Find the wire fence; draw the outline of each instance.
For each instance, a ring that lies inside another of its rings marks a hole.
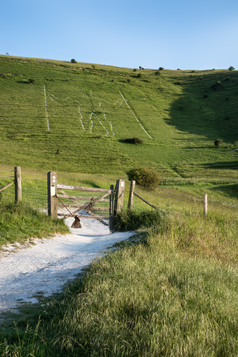
[[[43,177],[39,178],[32,178],[32,175],[28,174],[23,171],[22,176],[21,182],[22,198],[22,202],[27,204],[34,208],[39,209],[43,211],[47,211],[48,200],[47,193],[47,184],[46,173],[45,176],[45,180]],[[0,204],[7,204],[14,203],[16,198],[15,195],[15,185],[13,185],[0,191]],[[15,183],[15,169],[13,168],[8,170],[0,170],[0,188],[5,186],[9,183]]]
[[[47,211],[48,202],[47,189],[47,181],[45,176],[45,180],[41,179],[33,179],[23,176],[22,183],[22,202],[26,202],[27,203],[32,207],[43,211]]]
[[[47,172],[38,174],[36,171],[32,173],[26,172],[23,169],[21,182],[22,188],[22,201],[28,204],[32,207],[40,210],[47,213],[48,207],[47,177]],[[163,200],[166,205],[171,205],[173,202],[187,205],[194,208],[198,206],[203,207],[204,201],[204,195],[198,196],[185,191],[173,190],[169,187],[161,186],[158,193],[158,202],[155,202],[156,198],[153,202],[156,206],[161,206],[161,200]],[[238,192],[238,185],[237,183],[234,191],[231,199],[230,197],[224,198],[208,193],[208,203],[209,207],[222,207],[237,211],[238,211],[238,201],[234,196],[237,190]],[[0,190],[0,204],[15,203],[15,185],[13,184],[4,190]],[[0,189],[11,183],[13,183],[15,179],[15,169],[0,169]],[[147,199],[146,191],[141,194]],[[135,207],[138,205],[135,201]]]
[[[11,186],[3,190],[1,190],[0,195],[0,204],[2,203],[6,204],[7,203],[14,202],[15,198],[15,189],[14,185]],[[0,173],[0,188],[4,187],[5,186],[10,183],[14,182],[14,169],[10,169],[8,170],[1,170]]]

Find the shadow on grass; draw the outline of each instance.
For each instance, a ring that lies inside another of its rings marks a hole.
[[[232,161],[228,162],[223,162],[207,163],[202,165],[204,168],[209,169],[225,169],[234,170],[238,170],[238,161]]]
[[[95,181],[87,180],[81,180],[82,183],[91,187],[96,188],[102,188],[94,182]]]
[[[221,192],[223,194],[230,196],[230,197],[238,199],[238,184],[235,184],[231,185],[223,185],[210,188],[210,190],[214,191],[215,192]]]
[[[165,121],[175,127],[180,131],[205,137],[212,143],[218,138],[228,143],[234,144],[237,140],[238,136],[238,123],[237,119],[238,113],[238,108],[235,104],[238,93],[237,78],[238,80],[238,72],[233,72],[224,71],[220,72],[211,72],[210,74],[198,73],[194,75],[187,76],[183,82],[182,88],[183,90],[178,99],[174,101],[170,110],[170,118]]]

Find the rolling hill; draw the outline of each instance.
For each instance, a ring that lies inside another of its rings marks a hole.
[[[229,70],[181,71],[142,69],[130,69],[107,66],[5,56],[0,56],[0,164],[19,165],[32,168],[87,173],[121,173],[134,166],[143,165],[157,169],[164,178],[191,178],[228,180],[237,178],[238,132],[238,72]],[[136,137],[143,141],[142,145],[127,144],[123,140]],[[222,143],[218,148],[214,144],[215,139],[221,139]]]

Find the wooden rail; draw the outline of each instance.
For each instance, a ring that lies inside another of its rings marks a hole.
[[[131,182],[129,196],[128,204],[128,208],[129,210],[133,208],[133,197],[134,195],[144,202],[145,203],[155,209],[158,209],[158,207],[157,207],[142,197],[134,191],[135,189],[136,182],[134,180],[132,181]]]
[[[135,192],[134,191],[134,195],[140,199],[148,205],[154,208],[154,209],[158,209],[159,208],[155,206],[146,200]]]
[[[57,187],[58,189],[73,190],[85,191],[92,192],[106,192],[111,193],[111,191],[107,189],[97,188],[92,188],[80,186],[71,186],[59,184],[57,184]]]
[[[10,182],[12,183],[9,183],[6,185],[0,188],[0,192],[1,192],[10,187],[14,184],[14,181]]]

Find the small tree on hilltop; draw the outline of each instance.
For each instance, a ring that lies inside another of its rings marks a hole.
[[[231,66],[227,69],[231,71],[235,70],[236,69],[232,66]]]
[[[75,58],[71,59],[71,63],[77,63],[75,59],[73,59]]]

